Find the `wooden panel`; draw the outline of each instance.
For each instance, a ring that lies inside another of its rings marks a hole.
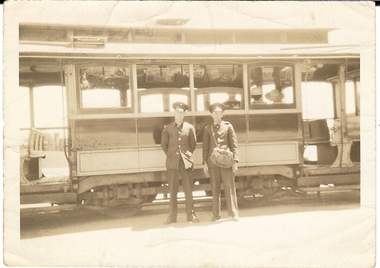
[[[299,136],[299,123],[298,114],[273,114],[269,115],[249,115],[249,125],[248,140],[263,140],[272,141],[275,139],[297,139]]]
[[[125,150],[96,151],[78,152],[77,158],[78,160],[78,175],[110,174],[123,173],[129,171],[137,171],[138,167],[138,153],[137,149]]]
[[[245,143],[238,143],[239,161],[239,166],[267,165],[286,164],[292,164],[299,163],[298,142],[295,141],[291,142],[264,143],[247,144]],[[198,146],[194,152],[194,156],[195,166],[199,168],[202,163],[202,147]]]
[[[120,148],[133,147],[137,145],[137,141],[135,119],[131,118],[107,118],[109,119],[89,120],[77,121],[76,126],[75,143],[78,149],[87,150],[115,149]]]
[[[251,144],[247,145],[247,160],[250,165],[261,165],[266,164],[270,165],[275,164],[294,164],[300,162],[299,158],[298,145],[298,141],[290,142],[265,143],[261,143]]]
[[[151,169],[157,170],[161,170],[165,169],[166,157],[166,156],[161,147],[158,147],[154,148],[141,149],[141,147],[139,153],[139,166],[140,170],[153,170]]]

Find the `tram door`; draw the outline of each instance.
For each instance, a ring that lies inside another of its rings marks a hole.
[[[332,84],[326,81],[310,81],[306,82],[302,82],[302,99],[303,109],[302,114],[304,125],[304,137],[305,141],[304,156],[304,160],[305,164],[324,164],[331,165],[336,157],[336,148],[331,147],[330,143],[331,135],[330,130],[333,126],[334,122],[334,97]]]
[[[43,139],[43,144],[39,147],[42,151],[43,157],[33,158],[28,161],[23,161],[22,172],[22,177],[28,181],[33,181],[45,178],[52,178],[58,180],[61,178],[68,178],[69,174],[68,162],[65,155],[65,145],[67,142],[67,128],[66,119],[67,115],[66,106],[66,88],[60,85],[45,85],[26,88],[20,86],[20,90],[24,92],[25,103],[20,106],[26,113],[19,113],[24,117],[21,121],[22,144],[21,149],[21,161],[24,155],[29,160],[27,153],[34,142],[33,137],[37,132]]]
[[[348,71],[339,64],[323,64],[317,62],[305,68],[302,73],[302,116],[304,124],[304,137],[305,143],[304,160],[306,164],[330,165],[335,166],[343,166],[352,165],[351,158],[355,161],[360,162],[360,130],[359,117],[360,113],[359,98],[359,87],[360,83],[359,70],[353,66],[349,66]],[[338,157],[343,152],[342,140],[346,151],[351,150],[351,144],[354,153],[348,153],[343,162],[341,156],[338,160]]]

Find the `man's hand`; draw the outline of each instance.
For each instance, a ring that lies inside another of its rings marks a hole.
[[[238,168],[238,164],[236,161],[233,165],[232,170],[234,172],[236,172]]]
[[[204,164],[203,168],[204,172],[208,174],[209,172],[207,163],[204,163]]]

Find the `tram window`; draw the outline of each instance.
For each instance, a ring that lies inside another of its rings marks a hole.
[[[177,101],[181,101],[190,104],[190,99],[189,66],[176,64],[165,65],[137,65],[137,85],[138,87],[139,111],[143,113],[150,112],[169,112],[173,103]]]
[[[66,93],[62,92],[62,88],[59,86],[46,86],[42,87],[38,87],[33,89],[34,115],[34,127],[41,128],[57,127],[61,127],[65,126],[66,122],[65,118],[66,114],[66,101],[65,99]]]
[[[42,128],[46,136],[44,147],[44,151],[63,151],[65,142],[64,139],[68,137],[66,130],[62,129],[67,126],[66,124],[66,97],[65,88],[63,88],[63,93],[61,86],[45,86],[41,87],[37,87],[33,89],[33,105],[34,109],[33,113],[34,119],[34,127],[38,128]],[[48,129],[50,128],[58,128],[56,129]],[[48,163],[48,160],[44,161]]]
[[[144,95],[140,93],[140,110],[142,113],[155,112],[162,112],[172,110],[172,106],[174,102],[176,102],[180,101],[185,103],[189,103],[189,97],[185,95],[175,94],[160,94]]]
[[[119,107],[120,105],[120,95],[118,90],[96,89],[98,90],[87,90],[82,92],[82,107],[87,108],[108,108],[106,107],[112,108]]]
[[[9,95],[8,98],[12,98],[11,104],[7,109],[8,113],[6,119],[18,128],[30,128],[30,111],[29,92],[29,88],[25,87],[19,87],[19,90],[15,90],[13,94]],[[26,149],[28,141],[29,134],[29,130],[20,131],[20,135],[19,140],[20,144],[24,144]]]
[[[223,103],[226,105],[226,109],[241,109],[243,96],[240,92],[238,93],[210,93],[198,94],[197,97],[197,111],[204,111],[208,110],[209,104],[215,103],[216,102]],[[224,88],[220,88],[216,89],[212,88],[205,88],[201,91],[206,92],[220,91],[224,90]],[[228,92],[234,92],[229,88],[227,88]]]
[[[250,102],[251,104],[250,109],[257,109],[280,108],[293,108],[295,103],[293,83],[293,68],[288,66],[261,66],[259,67],[254,67],[250,68],[249,76],[250,82],[250,94],[251,98]]]
[[[346,82],[346,113],[349,115],[356,115],[357,111],[356,103],[358,95],[359,94],[355,94],[355,85],[353,81],[348,81],[350,82]]]
[[[244,108],[242,76],[242,65],[222,64],[217,65],[194,65],[194,83],[196,99],[196,107],[197,111],[207,111],[210,104],[214,102],[221,102],[225,104],[227,109],[242,109]]]
[[[302,113],[303,119],[329,119],[334,118],[334,106],[333,89],[331,84],[327,82],[304,82],[301,84],[302,92]]]
[[[359,117],[360,113],[360,81],[357,81],[353,84],[355,84],[356,92],[356,104],[357,114]]]
[[[129,87],[129,69],[120,67],[110,66],[94,66],[79,69],[79,85],[81,92],[81,108],[130,108],[126,111],[132,112],[132,100],[131,91]]]
[[[25,87],[20,87],[18,91],[14,91],[16,92],[7,98],[9,98],[14,96],[14,100],[12,100],[12,106],[8,108],[12,108],[12,112],[9,113],[10,117],[7,118],[9,119],[14,117],[14,121],[12,118],[13,123],[18,125],[19,128],[29,128],[30,126],[30,111],[29,92],[29,88]]]

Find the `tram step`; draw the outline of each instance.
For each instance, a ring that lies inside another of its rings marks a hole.
[[[307,176],[333,174],[353,173],[359,173],[360,171],[360,164],[356,163],[355,162],[353,166],[343,167],[337,167],[331,168],[331,166],[323,166],[319,165],[317,166],[313,166],[305,165],[304,168],[304,175]]]
[[[316,192],[331,191],[335,191],[356,190],[360,190],[360,185],[349,185],[347,186],[335,186],[317,187],[307,187],[297,188],[297,190],[305,192]]]
[[[352,174],[348,174],[330,175],[301,177],[297,180],[297,184],[299,187],[306,186],[318,186],[322,184],[347,185],[351,185],[360,184],[360,173],[356,173]]]
[[[60,204],[75,203],[77,200],[77,194],[75,193],[56,193],[52,194],[35,194],[21,195],[20,198],[20,204],[36,204],[41,203]]]

